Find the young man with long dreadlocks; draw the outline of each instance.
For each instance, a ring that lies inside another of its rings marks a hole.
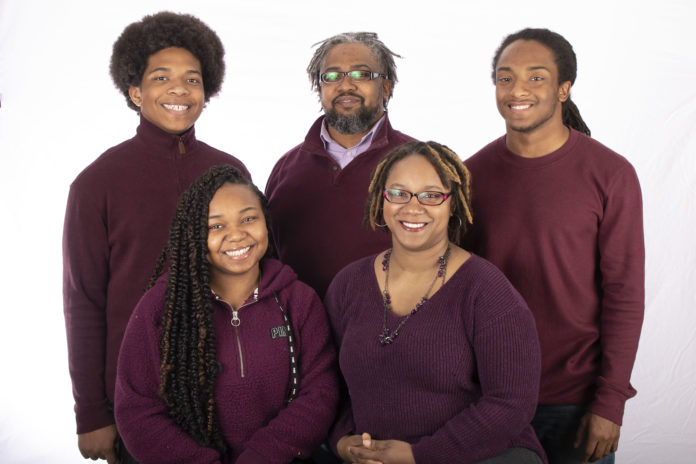
[[[387,237],[361,227],[362,201],[365,197],[371,171],[390,150],[413,139],[391,127],[386,109],[397,81],[394,53],[373,33],[365,32],[337,34],[321,42],[306,69],[313,89],[317,91],[324,114],[313,124],[302,143],[281,157],[270,174],[266,188],[273,219],[273,234],[280,259],[296,271],[302,281],[308,283],[322,297],[335,274],[346,265],[359,258],[388,247]]]
[[[364,216],[370,228],[385,231],[392,243],[390,249],[358,260],[339,272],[329,287],[325,301],[339,351],[340,366],[348,391],[330,438],[330,444],[346,462],[379,462],[393,464],[470,464],[482,462],[490,464],[543,464],[543,452],[530,424],[537,403],[540,357],[533,316],[519,294],[495,266],[460,247],[461,239],[472,221],[469,173],[455,152],[435,142],[410,142],[390,152],[377,167],[373,175]]]
[[[334,352],[324,308],[314,290],[299,281],[291,268],[270,257],[268,210],[265,197],[242,173],[230,166],[216,166],[207,171],[183,194],[170,229],[170,238],[156,268],[153,287],[141,298],[128,324],[119,356],[115,411],[118,428],[133,457],[144,463],[253,463],[286,464],[297,458],[308,458],[326,435],[334,417],[338,393]],[[169,271],[157,278],[166,260]]]
[[[132,310],[143,292],[159,252],[166,242],[166,231],[179,197],[195,178],[211,166],[222,164],[234,165],[248,175],[245,167],[239,160],[196,139],[194,125],[207,101],[220,90],[224,74],[224,50],[218,35],[194,16],[162,12],[128,25],[114,44],[110,70],[114,82],[124,96],[129,107],[139,114],[139,125],[135,137],[108,150],[77,176],[70,189],[65,219],[63,242],[64,281],[64,307],[68,344],[70,374],[72,379],[79,448],[84,458],[105,459],[111,464],[116,460],[114,445],[117,436],[112,410],[117,357],[122,336]],[[122,461],[128,454],[119,446]]]
[[[507,37],[497,50],[492,64],[498,109],[506,124],[506,133],[465,162],[472,174],[473,208],[477,218],[466,243],[474,251],[497,265],[524,297],[535,316],[542,351],[542,368],[539,403],[533,424],[551,463],[614,462],[626,400],[637,394],[629,382],[642,326],[644,306],[644,249],[641,192],[636,172],[628,161],[590,137],[590,131],[569,96],[576,77],[576,57],[571,45],[562,36],[546,29],[525,29]]]

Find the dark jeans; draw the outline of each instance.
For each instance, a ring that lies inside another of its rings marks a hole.
[[[116,440],[114,444],[117,459],[117,464],[138,464],[138,462],[133,458],[125,447],[123,442],[120,436]]]
[[[479,461],[477,464],[543,464],[542,459],[534,451],[524,448],[508,448],[502,453],[496,456]]]
[[[584,441],[577,449],[573,446],[580,421],[587,410],[586,405],[539,405],[531,423],[541,444],[547,455],[549,464],[580,464],[585,446]],[[593,463],[597,464],[615,464],[615,455],[613,453]]]

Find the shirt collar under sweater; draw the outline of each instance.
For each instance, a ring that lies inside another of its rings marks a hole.
[[[175,159],[183,157],[194,151],[197,141],[195,134],[195,125],[181,135],[167,133],[149,121],[141,115],[139,127],[137,127],[135,141],[144,145],[146,153],[155,157]]]
[[[374,137],[381,127],[385,117],[386,113],[384,113],[368,132],[364,135],[359,143],[351,147],[345,148],[333,139],[330,134],[326,122],[321,125],[320,135],[325,149],[339,164],[343,168],[355,158],[369,149],[372,143]]]
[[[303,149],[310,149],[317,153],[327,153],[324,147],[324,143],[320,135],[321,128],[324,123],[325,116],[321,115],[314,123],[308,132],[305,138]],[[389,121],[388,113],[385,112],[381,124],[372,138],[372,142],[366,152],[378,149],[388,145],[389,141],[389,134],[394,132]],[[333,158],[327,154],[333,161]]]

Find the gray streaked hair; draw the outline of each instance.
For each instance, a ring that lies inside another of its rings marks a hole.
[[[326,56],[330,49],[339,44],[348,43],[360,43],[365,45],[370,48],[375,59],[383,69],[371,71],[387,74],[387,78],[392,84],[392,92],[397,81],[396,66],[394,61],[394,57],[402,58],[401,56],[391,51],[378,37],[377,33],[369,32],[345,32],[328,38],[322,41],[313,44],[313,47],[319,45],[308,66],[307,71],[311,84],[311,88],[318,92],[320,83],[319,76],[321,66]]]

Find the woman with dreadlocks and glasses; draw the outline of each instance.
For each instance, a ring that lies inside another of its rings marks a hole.
[[[344,268],[331,283],[325,301],[339,351],[339,363],[348,392],[328,441],[343,459],[350,462],[413,463],[543,463],[545,456],[530,424],[536,406],[539,380],[540,357],[534,318],[521,297],[495,266],[459,247],[463,234],[473,221],[470,203],[470,174],[457,155],[445,146],[432,142],[410,142],[390,152],[373,171],[364,218],[367,225],[391,232],[392,249],[359,260]]]
[[[171,225],[169,241],[158,262],[151,287],[137,305],[127,327],[119,357],[116,390],[115,413],[119,432],[134,458],[143,463],[285,463],[309,457],[325,437],[335,414],[337,398],[335,358],[324,308],[314,291],[298,280],[293,270],[270,257],[267,202],[262,193],[233,166],[215,166],[198,178],[182,196]],[[168,271],[160,276],[166,260]]]

